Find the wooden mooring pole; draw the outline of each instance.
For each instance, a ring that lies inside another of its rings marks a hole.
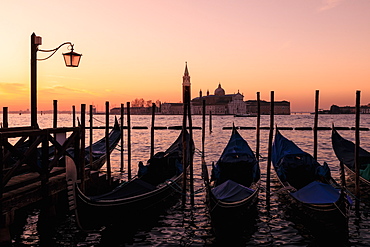
[[[85,127],[86,125],[85,120],[86,106],[85,104],[81,104],[81,127],[80,134],[81,132],[80,139],[81,137],[80,142],[80,167],[79,171],[81,180],[81,187],[82,191],[85,191],[85,133],[86,135]]]
[[[109,103],[110,102],[106,101],[106,120],[105,137],[106,156],[107,177],[109,186],[110,186],[112,182],[111,171],[110,154],[109,137]]]
[[[271,208],[270,207],[270,186],[271,168],[271,164],[272,144],[273,137],[274,121],[274,91],[271,91],[271,95],[270,110],[270,129],[269,133],[268,152],[267,170],[266,187],[266,201],[267,209]]]
[[[361,92],[360,91],[356,91],[356,110],[355,131],[355,180],[355,194],[356,198],[355,203],[355,209],[356,215],[359,215],[360,199],[360,195],[359,174],[360,170],[359,157],[360,137],[359,133],[360,125],[360,96]]]
[[[182,191],[182,207],[184,208],[186,203],[186,199],[187,177],[187,159],[186,140],[185,134],[186,128],[186,124],[187,108],[185,102],[183,105],[183,119],[182,132],[184,133],[182,137],[182,145],[183,157],[182,161],[183,165],[183,172]]]
[[[318,127],[318,117],[319,99],[319,90],[316,90],[315,99],[315,110],[314,127],[314,131],[313,129],[314,135],[314,152],[313,156],[317,161],[317,157],[318,147],[317,149],[318,141],[317,131]]]
[[[128,167],[128,180],[131,180],[131,128],[130,111],[130,102],[127,102],[127,155],[128,161],[127,159]]]
[[[257,161],[259,161],[260,151],[260,92],[257,92],[257,113],[256,134],[256,155]]]
[[[72,126],[75,127],[76,127],[76,114],[75,105],[72,105]]]
[[[209,130],[211,134],[212,132],[212,111],[210,111],[209,114]]]
[[[3,123],[2,128],[8,128],[8,107],[3,107]]]
[[[205,152],[204,154],[205,150],[205,123],[206,119],[205,121],[206,111],[206,103],[204,99],[202,102],[202,155],[201,153],[202,162],[204,161],[205,157]]]
[[[191,155],[189,155],[189,174],[189,181],[190,193],[190,197],[191,205],[194,206],[194,186],[193,161],[193,156]],[[188,96],[189,98],[187,103],[188,111],[189,130],[190,140],[193,140],[192,120],[191,112],[190,95],[190,91]],[[191,150],[188,150],[189,154],[191,154]],[[191,145],[190,148],[192,148]]]
[[[58,102],[57,100],[53,100],[53,128],[57,128],[58,108]]]
[[[92,154],[93,135],[93,105],[90,105],[89,108],[90,115],[89,122],[89,153],[89,161],[90,167],[92,167],[92,163],[93,159]]]
[[[154,132],[155,116],[155,111],[156,107],[155,103],[152,103],[152,114],[151,131],[151,145],[150,154],[150,158],[154,156]]]
[[[121,120],[120,128],[121,132],[121,138],[120,136],[121,141],[120,154],[121,161],[120,172],[124,172],[124,135],[123,131],[124,123],[124,104],[121,103],[121,110],[120,114]]]

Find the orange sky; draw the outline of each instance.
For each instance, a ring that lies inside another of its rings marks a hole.
[[[112,107],[137,98],[175,102],[181,102],[181,86],[185,63],[187,60],[192,86],[192,97],[198,96],[200,88],[205,93],[208,88],[212,94],[220,82],[227,93],[242,92],[245,100],[256,98],[256,92],[261,92],[261,99],[269,100],[271,91],[275,91],[275,99],[291,101],[291,111],[313,111],[315,90],[320,90],[320,108],[327,109],[332,105],[354,105],[356,90],[361,90],[361,104],[370,103],[369,65],[370,53],[370,0],[236,0],[232,1],[220,0],[155,0],[60,1],[54,0],[13,0],[0,2],[0,26],[2,32],[0,50],[0,107],[8,106],[10,111],[30,108],[29,86],[30,82],[30,35],[34,32],[44,39],[40,49],[53,49],[68,40],[75,44],[75,51],[83,54],[79,68],[65,68],[61,53],[69,51],[63,46],[50,60],[38,62],[38,110],[52,109],[52,100],[57,99],[60,110],[69,110],[73,104],[78,108],[81,103],[98,105],[98,110],[103,110],[105,101],[109,101]],[[38,58],[44,57],[44,53],[38,52]]]

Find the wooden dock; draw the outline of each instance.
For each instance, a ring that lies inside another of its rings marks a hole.
[[[81,183],[85,189],[101,189],[108,186],[102,186],[101,181],[106,182],[107,180],[106,176],[101,174],[97,171],[92,171],[84,166],[84,149],[81,149],[81,144],[85,137],[81,135],[81,127],[66,128],[36,129],[21,127],[23,128],[12,128],[0,129],[0,176],[1,180],[0,195],[0,210],[1,214],[0,223],[0,246],[9,246],[11,239],[9,228],[13,222],[17,211],[34,204],[42,205],[40,208],[49,214],[56,211],[54,206],[64,204],[68,209],[67,193],[66,170],[62,157],[65,155],[67,148],[73,147],[75,155],[74,159]],[[55,137],[58,133],[67,135],[67,131],[69,136],[63,144],[59,144]],[[52,158],[49,157],[50,142],[55,150]],[[15,144],[9,143],[11,139],[19,139]]]

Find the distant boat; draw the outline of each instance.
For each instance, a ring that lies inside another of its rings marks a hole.
[[[248,114],[235,114],[234,117],[257,117],[257,114],[253,114],[252,113]]]

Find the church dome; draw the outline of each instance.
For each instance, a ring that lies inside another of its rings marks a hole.
[[[215,90],[214,95],[220,96],[224,96],[225,94],[225,90],[222,88],[220,83],[219,82],[218,88]]]

